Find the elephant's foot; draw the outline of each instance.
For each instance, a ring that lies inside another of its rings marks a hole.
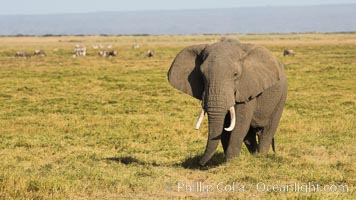
[[[242,143],[242,141],[236,145],[232,146],[230,145],[227,150],[225,154],[225,160],[228,161],[234,158],[239,156],[240,154]]]
[[[268,153],[271,146],[273,147],[274,150],[274,143],[273,146],[272,145],[273,135],[267,134],[262,134],[260,135],[259,136],[259,141],[258,148],[258,152],[262,154],[266,154]]]

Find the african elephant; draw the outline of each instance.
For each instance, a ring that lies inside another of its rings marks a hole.
[[[186,93],[202,101],[202,111],[198,119],[196,127],[198,129],[205,113],[208,115],[208,138],[205,151],[199,162],[203,167],[214,154],[220,139],[222,144],[226,161],[240,154],[242,143],[244,142],[250,153],[260,152],[264,154],[268,152],[274,138],[275,133],[280,120],[287,95],[287,81],[285,71],[283,66],[274,56],[270,51],[263,47],[255,45],[241,43],[237,40],[231,39],[226,39],[210,45],[205,44],[186,47],[175,58],[168,72],[168,78],[169,82],[173,87]]]

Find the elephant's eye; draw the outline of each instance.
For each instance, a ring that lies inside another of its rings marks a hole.
[[[233,79],[235,80],[239,79],[240,75],[238,72],[235,72],[233,75]]]

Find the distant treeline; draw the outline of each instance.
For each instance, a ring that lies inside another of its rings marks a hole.
[[[15,35],[0,35],[0,37],[62,37],[73,36],[77,37],[92,36],[113,37],[128,36],[140,37],[141,36],[150,36],[161,35],[159,34],[54,34],[34,35],[21,34],[17,34]],[[356,31],[347,31],[345,32],[302,32],[282,33],[244,33],[246,34],[238,33],[219,34],[213,33],[193,34],[188,34],[191,35],[283,35],[304,34],[356,34]],[[184,34],[168,34],[171,35],[186,35]],[[161,34],[164,35],[168,35],[166,34]]]
[[[40,35],[22,34],[18,34],[14,35],[0,35],[0,37],[61,37],[74,36],[78,37],[89,36],[101,36],[105,37],[120,36],[149,36],[152,34],[98,34],[100,35],[96,34],[48,34]]]

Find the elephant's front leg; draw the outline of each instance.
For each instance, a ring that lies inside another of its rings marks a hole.
[[[236,125],[234,129],[231,133],[229,143],[227,147],[226,154],[226,159],[227,161],[234,157],[239,156],[241,149],[241,148],[243,141],[249,130],[253,115],[254,110],[256,106],[256,101],[254,100],[250,100],[252,101],[246,103],[238,104],[235,105],[236,115]]]

